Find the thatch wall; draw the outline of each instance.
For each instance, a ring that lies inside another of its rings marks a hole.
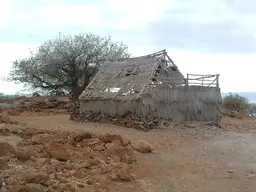
[[[189,120],[206,121],[213,121],[219,124],[220,118],[220,105],[222,100],[221,98],[220,89],[215,87],[189,86],[170,88],[165,87],[167,86],[159,86],[155,87],[151,87],[148,94],[144,95],[143,99],[138,100],[126,101],[104,100],[81,100],[81,106],[80,110],[82,113],[86,111],[91,111],[99,113],[103,113],[113,115],[123,115],[129,112],[139,117],[156,118],[179,121]]]

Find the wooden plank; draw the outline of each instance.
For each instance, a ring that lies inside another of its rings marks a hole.
[[[194,84],[198,84],[202,85],[202,82],[190,82],[190,85]],[[211,83],[205,83],[206,85]]]
[[[145,84],[136,98],[137,99],[138,99],[144,90],[146,86],[147,86],[151,83],[149,82],[152,81],[151,79],[155,71],[156,69],[157,71],[157,67],[160,63],[161,62],[157,62],[157,63],[149,76],[149,79],[146,84]]]
[[[175,77],[166,78],[164,77],[156,77],[156,79],[170,80],[185,80],[185,78]]]
[[[216,77],[217,75],[216,80],[216,86],[219,87],[219,75],[217,73]]]
[[[212,86],[210,85],[215,85],[214,82],[216,81],[216,77],[214,81],[211,81],[213,82],[209,84],[208,87]]]
[[[187,80],[184,78],[174,77],[168,78],[158,77],[155,79],[160,80]],[[203,79],[201,78],[188,78],[188,80],[195,80],[200,81]],[[213,81],[208,79],[203,78],[205,82],[206,81]]]
[[[191,81],[202,82],[202,80],[205,82],[211,82],[215,80],[216,79],[210,79],[212,80],[208,79],[188,79]]]
[[[215,77],[217,75],[212,75],[206,74],[208,75],[204,74],[189,74],[189,76],[202,76],[206,78],[207,77]]]

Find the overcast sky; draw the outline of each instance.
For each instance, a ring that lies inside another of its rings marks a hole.
[[[222,91],[232,92],[239,91],[256,91],[254,83],[256,55],[256,0],[250,0],[127,0],[15,0],[0,0],[0,37],[1,67],[0,76],[7,76],[13,60],[29,55],[29,49],[33,49],[42,42],[56,36],[59,32],[63,34],[92,33],[102,36],[111,36],[114,41],[121,41],[127,45],[133,56],[138,56],[165,49],[184,75],[190,73],[220,74],[220,82]],[[19,86],[1,83],[0,90],[10,93],[18,90]]]

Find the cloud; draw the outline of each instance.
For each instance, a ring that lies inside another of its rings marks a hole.
[[[0,42],[1,63],[1,67],[0,76],[7,76],[10,70],[12,62],[18,59],[29,56],[31,50],[35,49],[38,46],[35,44],[25,44],[25,45],[17,43],[12,43]]]
[[[147,30],[150,34],[152,43],[155,45],[169,46],[175,48],[197,50],[203,52],[226,53],[252,53],[256,52],[256,30],[248,30],[249,28],[248,16],[238,14],[232,10],[232,6],[228,6],[230,2],[218,1],[191,1],[181,1],[184,3],[176,3],[176,5],[167,11],[164,17],[157,21],[148,24]]]
[[[0,90],[1,94],[3,92],[7,94],[14,94],[18,92],[23,89],[23,85],[18,85],[14,83],[8,82],[2,80],[3,77],[8,77],[9,73],[11,69],[11,66],[14,60],[29,56],[29,49],[34,49],[38,46],[35,44],[25,44],[25,45],[17,43],[4,42],[0,42],[1,63],[0,80]]]
[[[70,27],[78,27],[85,28],[87,27],[92,28],[97,27],[101,25],[102,17],[101,19],[100,14],[101,8],[97,6],[93,5],[56,5],[52,6],[45,6],[40,8],[40,15],[38,16],[41,20],[40,24],[43,28],[47,28],[56,29],[60,27],[62,28],[66,25]]]
[[[107,21],[105,20],[109,28],[112,28],[124,30],[137,30],[143,28],[145,24],[151,21],[154,21],[162,17],[165,11],[172,5],[172,1],[166,0],[151,1],[145,0],[139,0],[141,1],[133,0],[126,1],[112,0],[106,0],[100,5],[102,8],[102,17],[107,19]]]
[[[114,38],[119,39],[130,44],[140,42],[145,44],[147,40],[147,46],[166,47],[189,49],[212,52],[255,52],[255,37],[256,25],[251,25],[251,23],[256,23],[256,15],[250,14],[241,14],[236,11],[236,7],[241,7],[243,0],[218,0],[214,1],[206,0],[186,0],[182,1],[174,0],[168,0],[148,1],[144,0],[138,1],[132,0],[128,1],[108,0],[85,1],[77,0],[57,0],[53,1],[47,0],[39,0],[35,1],[29,0],[23,2],[16,0],[2,0],[0,8],[3,12],[4,17],[0,17],[0,26],[4,27],[0,32],[0,41],[27,43],[39,43],[56,35],[60,32],[64,34],[83,33],[92,32],[96,34],[107,36],[111,35]],[[245,5],[249,4],[249,0],[245,0]]]
[[[256,14],[256,8],[255,10],[256,5],[256,1],[252,0],[227,0],[227,5],[231,7],[234,11],[245,14]]]
[[[145,49],[145,46],[149,47],[150,38],[146,30],[147,23],[155,21],[161,18],[171,5],[172,7],[172,2],[168,0],[150,1],[143,0],[139,1],[132,0],[128,1],[108,0],[88,1],[84,3],[81,1],[71,1],[67,0],[63,1],[57,0],[53,1],[45,0],[39,0],[35,1],[29,0],[22,4],[22,2],[15,0],[8,12],[12,12],[12,17],[8,19],[9,26],[0,31],[0,42],[8,42],[25,44],[30,43],[40,43],[55,36],[60,32],[63,34],[86,33],[93,33],[102,36],[112,36],[113,40],[118,41],[122,41],[132,49],[132,47],[140,45],[141,49]]]
[[[165,49],[169,52],[169,54],[179,67],[183,73],[220,73],[222,89],[228,91],[242,89],[250,90],[254,89],[248,83],[253,75],[253,63],[256,59],[251,53],[255,53],[256,47],[256,14],[254,8],[255,1],[251,0],[162,0],[155,1],[138,0],[72,0],[39,0],[35,1],[31,0],[22,1],[18,0],[2,0],[0,3],[0,49],[2,57],[1,62],[3,67],[1,71],[0,76],[8,74],[12,61],[25,56],[29,53],[29,48],[33,48],[45,41],[56,36],[60,32],[63,34],[86,33],[92,33],[102,36],[112,36],[113,41],[122,41],[129,47],[130,51],[134,56],[138,56]],[[244,68],[249,69],[247,74],[241,74],[241,62]],[[234,78],[241,75],[243,79]],[[230,84],[232,78],[235,83],[231,85]],[[233,70],[227,65],[232,64]]]
[[[33,43],[38,43],[47,39],[51,38],[56,35],[60,32],[64,33],[77,33],[90,32],[86,30],[99,28],[101,23],[100,12],[101,8],[97,6],[91,4],[87,4],[83,5],[78,4],[62,3],[55,1],[44,0],[32,1],[28,0],[23,4],[17,0],[12,2],[11,6],[7,10],[6,12],[10,13],[11,17],[8,18],[8,24],[0,32],[0,41],[15,42],[26,43],[24,42]]]
[[[7,0],[1,0],[0,3],[0,29],[7,26],[8,22],[8,21],[11,17],[11,12],[9,11],[11,7],[11,1]]]
[[[232,52],[235,53],[239,53],[256,52],[256,41],[253,35],[243,30],[239,24],[231,21],[227,22],[205,23],[192,23],[169,18],[162,19],[163,20],[150,24],[148,30],[150,33],[152,38],[152,42],[156,45],[169,46],[174,48],[185,49],[198,50],[204,52],[208,52],[221,53],[225,52],[228,53]]]

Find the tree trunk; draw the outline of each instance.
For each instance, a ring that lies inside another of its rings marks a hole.
[[[88,75],[85,75],[84,82],[83,81],[83,86],[79,87],[77,83],[73,82],[72,91],[72,100],[74,101],[78,101],[79,99],[80,94],[84,91],[87,86],[88,86],[90,78]]]
[[[84,81],[83,86],[79,87],[78,90],[79,95],[83,92],[88,85],[89,83],[89,78],[90,80],[89,76],[85,76],[85,77]]]
[[[79,91],[77,86],[78,85],[72,87],[72,101],[75,101],[73,102],[78,101],[79,95]]]

